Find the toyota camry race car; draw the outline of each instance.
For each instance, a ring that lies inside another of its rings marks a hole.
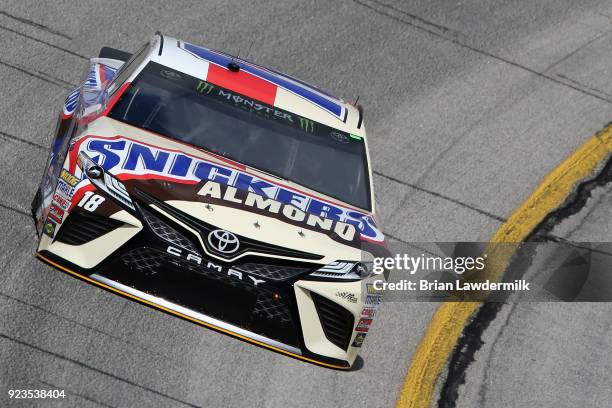
[[[368,331],[381,297],[372,284],[371,258],[386,253],[385,240],[375,213],[371,172],[361,109],[295,79],[227,54],[157,34],[134,54],[106,47],[92,61],[85,82],[69,94],[61,112],[45,174],[31,206],[39,239],[37,256],[46,263],[86,281],[164,311],[300,359],[335,368],[351,368]]]

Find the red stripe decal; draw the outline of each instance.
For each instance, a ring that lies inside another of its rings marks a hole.
[[[210,63],[208,70],[207,81],[265,103],[270,105],[274,105],[277,90],[277,86],[269,82],[243,70],[236,72],[232,72],[224,68]]]

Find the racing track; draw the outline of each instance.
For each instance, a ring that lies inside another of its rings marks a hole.
[[[41,175],[56,115],[66,93],[80,81],[87,66],[86,56],[95,56],[103,44],[132,51],[155,31],[243,55],[313,83],[351,100],[358,96],[365,107],[379,200],[388,236],[404,241],[486,241],[529,195],[543,177],[590,136],[612,119],[611,40],[612,5],[606,1],[491,1],[455,2],[360,0],[333,3],[265,2],[160,2],[153,7],[147,2],[56,2],[53,7],[38,2],[6,0],[0,6],[0,231],[0,405],[5,406],[7,388],[58,388],[67,390],[66,406],[251,406],[390,407],[395,403],[414,350],[437,304],[385,304],[363,349],[364,367],[349,373],[320,368],[249,345],[99,290],[41,264],[32,257],[36,241],[27,208]],[[531,381],[529,365],[519,358],[504,357],[503,349],[477,364],[491,364],[459,400],[463,406],[495,405],[499,394],[509,406],[520,393],[531,404],[552,404],[549,394],[557,394],[554,405],[609,401],[609,388],[603,380],[609,371],[610,308],[534,304],[507,322],[520,328],[523,340],[536,333],[542,347],[528,349],[534,358],[541,356],[553,320],[555,341],[573,339],[563,348],[550,348],[557,358],[569,356],[579,346],[584,360],[538,366],[536,381]],[[586,330],[585,319],[594,323],[600,336],[574,336]],[[501,339],[519,357],[524,343]],[[481,377],[492,382],[484,398],[478,388]],[[588,384],[576,380],[591,371]],[[504,372],[516,375],[505,385]]]

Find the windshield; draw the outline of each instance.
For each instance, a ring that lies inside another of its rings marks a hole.
[[[110,117],[205,149],[284,179],[289,180],[366,210],[370,209],[369,181],[364,141],[361,137],[352,135],[264,103],[158,64],[151,61],[140,74],[110,112]]]

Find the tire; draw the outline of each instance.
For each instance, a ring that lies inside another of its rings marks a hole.
[[[35,223],[37,222],[36,212],[37,208],[41,205],[41,201],[40,186],[37,190],[35,195],[31,204],[31,216]]]
[[[100,58],[106,58],[119,60],[125,62],[133,55],[128,52],[104,46],[101,49],[98,56]]]

